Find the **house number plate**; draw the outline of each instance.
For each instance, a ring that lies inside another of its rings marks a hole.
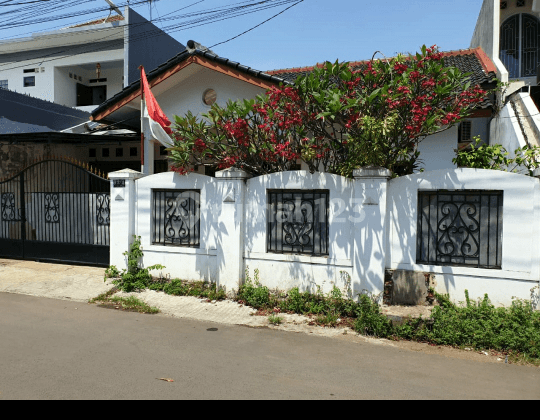
[[[113,182],[113,186],[116,188],[125,188],[125,180],[114,180]]]

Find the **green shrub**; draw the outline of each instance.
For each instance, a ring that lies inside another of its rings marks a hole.
[[[163,269],[166,267],[158,264],[145,268],[141,267],[140,260],[143,255],[141,244],[140,237],[134,236],[134,240],[129,250],[124,253],[128,258],[127,264],[128,268],[120,273],[118,269],[114,266],[110,266],[105,273],[105,278],[117,277],[112,282],[117,288],[125,292],[130,292],[136,290],[143,290],[147,288],[152,281],[152,277],[149,271]]]

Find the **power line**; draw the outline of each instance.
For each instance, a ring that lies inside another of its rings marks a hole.
[[[267,0],[245,5],[246,1],[238,4],[245,4],[239,7],[234,7],[220,11],[209,19],[205,18],[194,19],[185,23],[178,25],[170,25],[166,27],[169,33],[193,28],[252,13],[295,1],[295,4],[289,7],[258,25],[245,32],[221,43],[227,42],[244,34],[281,14],[295,5],[303,1],[289,0]],[[75,49],[81,48],[81,44],[70,44],[66,49],[30,59],[19,60],[4,64],[6,66],[25,61],[24,65],[5,68],[0,68],[0,70],[6,71],[22,67],[33,65],[26,62],[34,60],[41,63],[65,58],[65,56],[48,59],[45,58],[55,55],[71,52]],[[164,31],[157,29],[143,32],[137,36],[130,39],[132,42],[150,38],[162,35]],[[87,49],[79,53],[73,53],[69,56],[99,51],[103,48],[99,46],[95,49]],[[94,43],[110,39],[118,35],[113,34],[91,41]],[[112,28],[108,28],[98,29],[94,31],[107,31]],[[243,10],[247,7],[255,7],[255,10]],[[53,37],[66,36],[63,34],[55,34]],[[144,22],[136,25],[144,25],[148,22]],[[21,52],[26,50],[20,50],[16,52]],[[124,44],[128,41],[124,39]]]
[[[213,45],[208,48],[212,48],[218,45],[220,45],[226,43],[239,37],[249,32],[280,15],[291,8],[304,1],[302,0],[301,0],[296,3],[288,7],[270,18],[251,28],[227,40]]]

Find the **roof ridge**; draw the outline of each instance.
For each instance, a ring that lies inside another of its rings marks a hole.
[[[496,72],[496,68],[492,61],[483,50],[481,47],[474,47],[476,48],[458,49],[459,50],[441,51],[444,57],[470,55],[475,54],[480,62],[486,74],[492,72]],[[265,72],[271,75],[286,73],[297,73],[311,71],[316,67],[321,68],[325,63],[318,63],[311,66],[297,67],[269,70]],[[356,61],[349,61],[348,64],[353,67],[372,61],[369,59]],[[387,57],[388,60],[396,57],[396,56]]]

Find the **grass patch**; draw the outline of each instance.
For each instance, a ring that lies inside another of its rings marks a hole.
[[[104,307],[121,310],[150,314],[155,314],[160,312],[158,308],[152,307],[133,296],[125,297],[113,296],[118,290],[117,288],[113,288],[108,291],[88,301],[91,304],[100,303]]]
[[[268,317],[269,324],[270,323],[274,325],[279,325],[282,323],[283,319],[283,317],[281,317],[275,314],[273,314]]]

